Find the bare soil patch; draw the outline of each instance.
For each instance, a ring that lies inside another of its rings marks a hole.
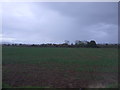
[[[46,63],[42,63],[40,64],[5,64],[2,66],[3,72],[3,76],[2,78],[4,83],[8,84],[14,87],[32,86],[48,87],[53,88],[82,88],[91,87],[95,87],[96,83],[100,83],[98,84],[104,87],[107,85],[115,83],[117,83],[118,78],[117,77],[117,73],[111,72],[97,72],[81,71],[77,71],[74,69],[79,67],[74,65],[68,67],[61,64],[52,63],[52,65],[50,62],[50,65]]]

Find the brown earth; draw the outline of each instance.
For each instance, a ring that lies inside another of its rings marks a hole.
[[[105,87],[105,86],[110,84],[117,83],[118,78],[117,77],[117,73],[109,72],[98,72],[82,71],[78,71],[74,69],[80,67],[80,66],[75,65],[69,66],[65,66],[61,64],[57,64],[53,63],[51,64],[43,63],[41,64],[4,64],[2,67],[3,76],[2,78],[3,82],[10,85],[14,87],[32,86],[46,87],[55,88],[82,88],[91,87],[95,87],[96,83],[100,88]]]

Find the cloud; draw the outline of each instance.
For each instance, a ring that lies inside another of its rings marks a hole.
[[[0,35],[0,43],[4,42],[2,43],[6,42],[7,44],[7,42],[14,43],[15,38],[12,38],[4,36],[1,34]]]
[[[96,41],[100,43],[104,43],[104,42],[108,43],[112,43],[110,42],[114,43],[118,42],[118,38],[117,40],[118,36],[118,26],[113,24],[101,23],[88,27],[88,29],[91,29],[89,32],[91,36],[91,40],[93,37],[93,40],[95,36],[96,37]]]
[[[2,34],[7,37],[5,38],[11,38],[7,41],[13,40],[14,42],[33,43],[62,43],[66,40],[70,40],[68,41],[73,42],[76,40],[89,40],[93,39],[99,43],[108,43],[108,42],[112,43],[116,43],[117,41],[117,29],[118,31],[117,24],[118,15],[117,10],[117,3],[82,3],[84,2],[76,3],[72,2],[72,3],[67,2],[61,3],[45,3],[41,2],[35,3],[27,3],[22,2],[24,3],[4,3],[2,9],[3,10],[2,15],[2,30],[3,30]],[[3,39],[6,40],[8,39]]]

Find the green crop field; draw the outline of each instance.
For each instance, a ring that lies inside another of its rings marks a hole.
[[[58,87],[66,88],[70,88],[75,87],[73,88],[88,87],[117,87],[117,83],[118,77],[117,79],[118,73],[118,50],[115,48],[50,48],[30,47],[14,47],[10,46],[8,47],[3,47],[2,50],[2,61],[3,83],[3,87],[7,86],[14,87],[35,87],[56,88],[60,88]]]

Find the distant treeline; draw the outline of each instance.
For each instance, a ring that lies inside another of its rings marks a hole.
[[[65,43],[61,44],[54,44],[48,43],[50,44],[30,44],[32,45],[28,44],[2,44],[2,46],[19,46],[23,47],[21,46],[34,47],[60,47],[73,48],[117,48],[119,46],[120,48],[120,43],[119,45],[117,44],[95,44],[97,43],[93,40],[89,41],[91,42],[85,41],[76,40],[74,44],[72,42],[70,45],[69,41],[65,40]]]

